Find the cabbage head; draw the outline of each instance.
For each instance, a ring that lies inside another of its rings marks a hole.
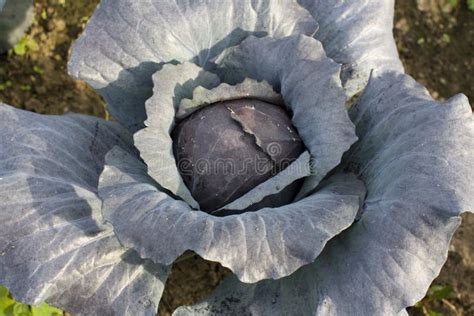
[[[233,272],[207,299],[193,306],[181,306],[174,315],[406,315],[406,308],[421,299],[446,260],[450,241],[460,222],[460,214],[474,210],[474,119],[467,98],[461,94],[441,103],[433,100],[425,88],[404,73],[392,35],[394,1],[244,0],[102,0],[73,49],[69,64],[69,74],[88,83],[106,100],[113,122],[76,114],[57,116],[40,115],[0,105],[0,280],[20,302],[38,305],[43,301],[77,315],[155,315],[173,261],[189,250],[210,261],[218,262]]]

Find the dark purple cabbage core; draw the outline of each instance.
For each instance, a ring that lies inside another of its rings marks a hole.
[[[177,124],[172,134],[174,151],[178,168],[185,184],[204,212],[212,212],[235,200],[286,168],[304,152],[305,147],[294,127],[288,114],[282,107],[253,99],[230,100],[207,106],[195,112]],[[294,188],[282,191],[281,196],[267,198],[264,206],[279,206],[291,202],[296,192]]]

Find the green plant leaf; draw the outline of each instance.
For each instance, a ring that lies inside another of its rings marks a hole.
[[[443,316],[442,314],[430,309],[428,309],[428,316]]]
[[[7,82],[0,83],[0,91],[3,91],[12,86],[12,82],[9,80],[5,81]]]
[[[44,70],[39,66],[35,65],[33,68],[33,71],[38,74],[41,75],[45,74],[44,73]]]
[[[6,298],[8,298],[9,294],[8,290],[5,288],[1,286],[0,287],[0,300]]]
[[[22,39],[13,47],[13,51],[16,55],[21,56],[25,55],[26,51],[26,46],[23,39]]]
[[[32,316],[59,316],[63,315],[63,312],[60,310],[56,308],[49,306],[46,304],[42,304],[41,306],[37,307],[31,306],[31,312]]]
[[[428,291],[427,296],[428,300],[432,301],[441,300],[447,297],[453,290],[453,288],[449,285],[443,286],[445,285],[433,285]]]
[[[474,0],[467,0],[467,4],[468,8],[470,11],[474,11]]]
[[[5,311],[4,311],[6,316],[31,316],[31,313],[29,309],[26,305],[14,302],[14,303],[5,309]]]
[[[48,18],[48,14],[46,10],[46,9],[43,8],[41,12],[41,17],[43,20],[47,20]]]
[[[424,305],[424,301],[422,300],[418,302],[413,306],[416,308],[421,309]]]
[[[8,291],[5,287],[0,286],[0,316],[62,316],[63,312],[57,308],[51,307],[46,304],[42,304],[40,307],[30,306],[16,302],[11,297]]]
[[[442,41],[448,44],[451,42],[451,38],[450,38],[449,34],[445,33],[442,35]]]
[[[14,303],[15,305],[15,301],[9,297],[9,294],[6,288],[0,286],[0,316],[6,316],[8,315],[7,312]]]
[[[450,6],[455,7],[459,4],[459,0],[449,0],[448,2]]]
[[[39,47],[35,40],[26,36],[25,36],[13,47],[13,51],[16,55],[20,56],[24,56],[28,51],[36,51],[40,48]]]

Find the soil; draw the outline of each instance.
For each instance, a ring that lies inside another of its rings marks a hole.
[[[103,117],[105,113],[103,102],[100,97],[83,82],[74,80],[68,76],[66,66],[72,41],[78,37],[98,1],[41,0],[35,2],[35,18],[27,36],[36,42],[37,49],[28,50],[26,54],[21,56],[11,52],[7,54],[0,55],[0,101],[27,110],[47,114],[62,114],[66,112],[78,112]]]
[[[454,6],[450,5],[453,0],[396,0],[395,35],[400,56],[408,73],[429,89],[433,97],[440,100],[448,98],[458,93],[465,93],[470,100],[472,106],[474,106],[474,85],[473,81],[474,67],[474,11],[468,10],[466,0],[458,0],[458,5]]]
[[[66,64],[72,43],[81,32],[87,19],[99,1],[95,0],[72,1],[60,0],[36,0],[35,5],[35,20],[27,35],[37,46],[20,56],[12,52],[0,55],[0,101],[26,110],[48,114],[60,114],[71,111],[105,117],[104,103],[100,97],[83,83],[72,79],[67,75]],[[461,92],[466,94],[474,107],[474,87],[472,75],[474,71],[474,12],[468,10],[465,0],[458,0],[456,6],[449,5],[455,0],[398,0],[396,5],[395,34],[401,58],[408,73],[427,87],[435,98],[442,100]],[[474,215],[464,215],[462,225],[456,234],[450,248],[448,261],[434,284],[449,285],[454,289],[446,298],[424,303],[422,307],[409,309],[411,315],[428,315],[430,310],[449,315],[474,315]],[[191,304],[205,297],[229,272],[216,263],[207,262],[197,256],[174,265],[160,307],[159,315],[169,315],[177,306]]]

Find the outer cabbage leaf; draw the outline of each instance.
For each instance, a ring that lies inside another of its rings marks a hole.
[[[131,136],[116,124],[80,115],[44,116],[15,109],[5,105],[0,105],[0,220],[2,227],[0,234],[0,283],[8,287],[17,300],[34,305],[45,302],[76,314],[125,315],[155,315],[167,273],[167,268],[141,259],[136,253],[121,246],[113,233],[111,226],[102,224],[101,202],[96,194],[99,175],[103,167],[104,156],[112,146],[118,145],[130,150]]]
[[[320,42],[312,38],[301,35],[297,35],[279,39],[250,37],[243,41],[239,46],[229,49],[216,59],[222,73],[223,80],[233,83],[242,81],[246,77],[269,82],[275,90],[280,92],[286,104],[292,113],[292,121],[298,132],[312,156],[311,170],[312,175],[307,178],[299,195],[300,199],[313,191],[326,174],[339,164],[343,155],[357,139],[354,126],[350,120],[345,105],[346,99],[339,79],[340,71],[340,66],[327,57]]]
[[[160,64],[175,61],[192,61],[201,66],[205,66],[209,60],[226,48],[238,44],[248,35],[282,37],[292,34],[314,34],[317,28],[317,24],[308,12],[294,0],[283,0],[279,1],[265,0],[250,1],[246,0],[201,0],[197,1],[161,0],[102,0],[94,14],[87,25],[84,33],[75,44],[69,64],[69,71],[74,77],[85,80],[103,96],[109,105],[109,110],[116,119],[134,131],[142,127],[146,117],[144,103],[152,94],[151,75],[160,68]]]
[[[300,4],[309,10],[315,19],[319,23],[320,27],[315,37],[323,43],[327,55],[343,66],[341,76],[342,82],[347,94],[351,96],[361,91],[366,85],[372,69],[404,71],[399,57],[393,35],[394,0],[350,0],[338,1],[316,0],[297,0]]]
[[[339,236],[330,241],[323,252],[314,263],[302,268],[292,275],[277,281],[266,280],[255,284],[245,284],[232,277],[223,283],[208,300],[192,307],[182,307],[175,315],[259,314],[280,315],[391,315],[406,314],[405,308],[414,304],[423,297],[432,281],[438,274],[447,257],[449,242],[460,221],[460,212],[474,210],[474,163],[472,159],[474,152],[474,120],[466,96],[457,96],[445,102],[434,102],[423,87],[406,75],[387,73],[383,75],[375,75],[351,112],[360,140],[346,160],[367,186],[368,193],[360,220]]]
[[[192,97],[194,89],[199,86],[209,88],[215,88],[220,82],[217,76],[204,70],[193,63],[186,62],[178,65],[166,65],[159,71],[153,75],[154,89],[154,94],[146,103],[148,119],[144,122],[147,127],[135,133],[134,138],[136,146],[140,151],[141,156],[147,165],[149,175],[155,179],[162,187],[181,198],[197,210],[199,206],[184,183],[177,166],[173,152],[173,141],[170,134],[175,125],[175,115],[182,99]]]
[[[207,260],[216,261],[229,268],[244,282],[254,282],[268,278],[276,279],[290,274],[300,267],[312,262],[319,254],[327,241],[351,225],[359,209],[359,202],[365,191],[362,183],[353,176],[348,175],[331,178],[318,193],[296,203],[273,209],[265,208],[258,211],[223,217],[216,217],[200,211],[192,211],[187,204],[159,191],[153,181],[146,173],[146,166],[136,158],[117,147],[106,156],[106,165],[100,178],[99,193],[104,202],[103,207],[104,216],[114,227],[114,231],[125,246],[135,248],[142,258],[149,258],[158,263],[168,265],[187,250],[193,250]]]

